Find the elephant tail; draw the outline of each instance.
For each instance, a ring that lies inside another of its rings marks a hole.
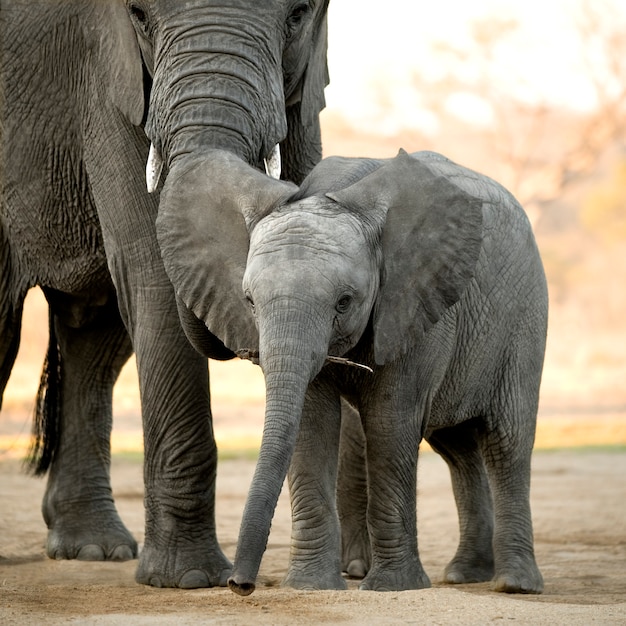
[[[60,351],[57,340],[54,319],[54,314],[50,310],[49,317],[49,343],[37,394],[33,426],[33,439],[26,463],[28,470],[38,477],[44,475],[50,467],[57,451],[60,441],[62,364]]]

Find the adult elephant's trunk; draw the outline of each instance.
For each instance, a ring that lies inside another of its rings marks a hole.
[[[258,311],[260,338],[260,360],[266,383],[266,407],[264,431],[259,458],[244,511],[232,575],[228,582],[230,589],[240,595],[248,595],[254,591],[256,577],[266,545],[274,512],[288,469],[296,443],[305,396],[309,384],[324,364],[328,344],[324,333],[315,333],[310,323],[311,317],[309,313],[294,314],[292,302],[281,301],[272,302],[273,313],[268,315],[263,311]]]
[[[167,165],[184,155],[197,154],[207,148],[225,149],[253,165],[259,165],[271,152],[273,147],[286,137],[285,103],[282,88],[281,50],[271,34],[274,30],[256,13],[249,19],[237,9],[224,8],[217,17],[207,20],[199,13],[194,20],[190,20],[189,11],[181,11],[171,17],[161,38],[156,43],[153,85],[146,131],[156,150]]]

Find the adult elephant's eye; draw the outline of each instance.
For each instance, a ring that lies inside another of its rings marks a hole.
[[[295,4],[287,20],[287,32],[288,36],[292,35],[309,13],[311,9],[310,2],[308,1],[300,1]]]
[[[133,21],[140,30],[146,35],[148,35],[149,28],[148,19],[148,15],[146,11],[139,3],[135,2],[131,2],[129,6],[129,12]]]
[[[351,304],[353,299],[352,295],[348,294],[343,294],[339,299],[336,304],[336,311],[339,313],[345,313],[349,308]]]

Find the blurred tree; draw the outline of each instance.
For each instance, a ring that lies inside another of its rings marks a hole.
[[[531,87],[513,76],[503,77],[499,56],[508,40],[516,35],[519,25],[515,20],[491,18],[479,20],[472,25],[469,48],[446,44],[438,44],[432,53],[450,56],[448,74],[436,80],[428,79],[422,70],[415,71],[413,87],[421,94],[424,105],[442,120],[441,126],[445,126],[451,115],[446,105],[454,102],[468,105],[466,121],[470,121],[470,115],[479,113],[473,132],[474,139],[481,144],[492,175],[510,189],[536,219],[549,202],[561,196],[570,185],[594,172],[603,154],[610,149],[626,150],[626,23],[623,10],[617,10],[617,0],[581,0],[575,22],[580,45],[582,68],[593,95],[594,105],[583,110],[551,102]]]
[[[608,176],[601,184],[594,186],[583,201],[581,207],[581,220],[586,229],[600,237],[604,243],[626,240],[626,159],[620,159],[615,163]]]

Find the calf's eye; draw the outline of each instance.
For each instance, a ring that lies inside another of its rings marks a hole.
[[[343,313],[348,310],[352,302],[353,298],[350,294],[343,294],[339,299],[336,304],[336,312]]]
[[[246,294],[246,300],[252,312],[255,313],[255,306],[254,302],[252,298],[249,294]]]

